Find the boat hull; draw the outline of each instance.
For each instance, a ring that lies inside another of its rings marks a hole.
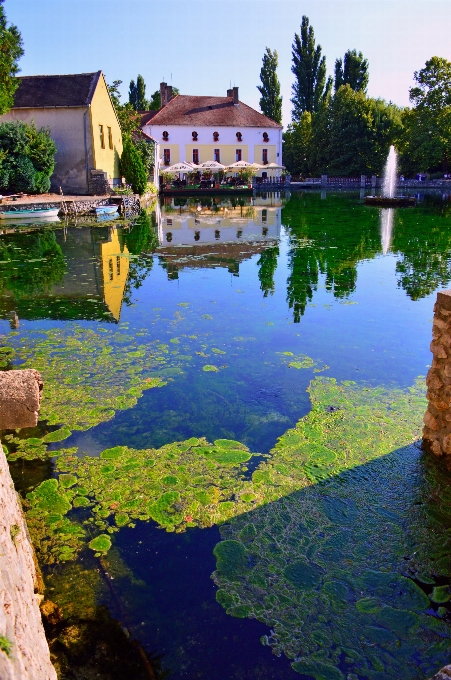
[[[9,220],[16,219],[34,219],[54,217],[58,217],[59,207],[54,209],[36,210],[9,210],[0,212],[0,219],[5,219]]]
[[[115,205],[111,206],[107,205],[109,206],[99,206],[95,208],[95,211],[97,215],[102,215],[106,214],[110,215],[116,213],[119,207]]]

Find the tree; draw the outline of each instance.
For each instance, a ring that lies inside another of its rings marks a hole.
[[[135,84],[134,80],[130,80],[129,93],[129,102],[134,109],[143,111],[148,109],[149,103],[145,97],[145,93],[146,87],[144,79],[142,75],[138,74],[136,84]]]
[[[346,51],[343,61],[341,58],[336,60],[335,65],[335,93],[343,85],[348,84],[354,90],[366,93],[369,79],[369,64],[367,59],[364,59],[363,54],[354,50]]]
[[[129,137],[124,137],[123,152],[121,158],[121,169],[126,181],[132,188],[135,193],[141,195],[145,192],[147,185],[147,172],[140,154]]]
[[[149,102],[148,101],[149,110],[159,110],[161,107],[161,101],[160,90],[156,90],[151,96],[151,98]],[[180,92],[178,88],[173,86],[172,91],[173,96],[180,94]]]
[[[6,112],[13,106],[14,100],[14,94],[19,84],[16,76],[19,71],[18,61],[24,53],[21,35],[16,26],[12,25],[8,26],[3,6],[5,0],[0,0],[0,115]]]
[[[263,292],[265,298],[274,294],[275,288],[274,277],[277,266],[277,261],[279,254],[279,246],[274,246],[266,249],[262,252],[258,261],[257,260],[257,265],[259,268],[258,276],[260,283],[260,288]]]
[[[262,85],[257,87],[261,95],[259,104],[262,113],[279,124],[282,122],[282,97],[280,94],[280,83],[276,72],[278,64],[278,54],[275,49],[273,53],[267,46],[263,59],[263,64],[260,73],[260,78]]]
[[[120,124],[122,135],[130,136],[134,132],[141,130],[141,117],[128,101],[125,105],[121,103],[121,95],[119,91],[119,88],[122,83],[122,80],[115,80],[112,84],[107,86],[114,107]]]
[[[50,188],[50,179],[54,169],[54,158],[56,151],[56,146],[48,129],[37,129],[34,123],[28,124],[18,121],[1,123],[0,128],[0,189],[12,191],[34,193],[46,193]]]
[[[289,124],[283,135],[284,146],[283,147],[284,163],[290,174],[297,176],[310,174],[311,170],[311,161],[312,117],[311,113],[306,111],[301,116],[299,121]]]
[[[308,17],[302,16],[301,35],[295,34],[292,49],[292,71],[295,76],[295,81],[292,87],[293,95],[291,101],[293,105],[292,116],[294,121],[298,119],[304,111],[315,112],[319,109],[321,102],[326,99],[331,90],[333,81],[330,77],[326,80],[326,59],[322,55],[322,49],[320,45],[315,47],[315,40],[313,27],[309,25]]]
[[[451,154],[451,62],[436,56],[428,60],[422,70],[414,73],[415,86],[411,88],[409,94],[414,108],[404,114],[405,133],[402,140],[403,165],[420,170],[434,170],[440,168],[444,171],[448,171]]]

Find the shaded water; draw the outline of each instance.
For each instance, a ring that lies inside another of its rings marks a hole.
[[[17,312],[20,325],[4,343],[16,350],[12,362],[28,361],[42,370],[49,395],[41,429],[23,435],[47,441],[21,450],[18,440],[8,440],[16,483],[24,495],[53,474],[60,475],[72,525],[62,524],[65,510],[55,512],[56,533],[42,527],[38,513],[33,515],[51,598],[75,616],[104,604],[148,650],[163,654],[160,666],[173,677],[236,678],[345,677],[397,677],[401,663],[405,678],[422,678],[449,659],[447,598],[439,615],[435,603],[426,606],[417,591],[400,606],[381,576],[365,576],[371,569],[409,579],[429,597],[433,587],[449,586],[448,511],[442,508],[426,533],[413,509],[426,502],[419,489],[424,478],[431,497],[446,499],[447,472],[424,466],[419,449],[409,446],[421,427],[422,400],[403,403],[403,394],[427,369],[434,293],[450,283],[451,238],[448,197],[423,196],[415,209],[384,211],[361,205],[356,194],[310,194],[261,197],[230,202],[173,199],[132,225],[55,226],[0,235],[0,333],[9,336],[11,311]],[[152,455],[148,450],[191,438],[236,440],[255,454],[268,454],[281,436],[312,408],[306,388],[317,376],[356,382],[358,395],[340,405],[340,394],[315,385],[311,394],[331,419],[349,412],[355,419],[355,437],[342,421],[321,423],[321,451],[335,451],[334,463],[318,453],[319,434],[307,433],[308,455],[298,442],[293,450],[287,437],[269,459],[244,455],[241,467],[223,465],[190,450],[185,466],[176,448]],[[112,534],[113,548],[100,559],[108,575],[102,578],[86,540],[109,527],[123,527]],[[386,401],[406,426],[401,431],[385,412],[378,415],[382,429],[376,440],[359,432],[360,421],[372,426],[379,403]],[[103,474],[96,462],[101,451],[120,446],[137,449],[131,458],[113,460],[112,469]],[[233,568],[212,551],[231,540],[248,565]],[[66,452],[49,464],[44,444],[54,452],[64,447],[97,459],[82,469]],[[180,496],[169,516],[148,503],[173,487]],[[357,617],[370,638],[344,640],[341,629]],[[406,632],[384,607],[418,617]],[[200,507],[195,493],[208,493],[216,485],[220,502]],[[384,397],[370,391],[366,407],[360,402],[361,389],[385,387]],[[152,486],[143,488],[149,458],[154,457]],[[369,524],[358,522],[372,504],[376,511]],[[242,532],[250,524],[258,537],[244,540]],[[359,604],[356,589],[377,601]],[[438,531],[444,537],[438,554],[433,535]],[[418,543],[422,564],[409,559]],[[87,526],[88,538],[78,537],[75,526]],[[363,471],[355,477],[344,474],[355,465]],[[387,530],[394,539],[388,549],[382,539]],[[66,424],[67,437],[52,435]],[[339,453],[347,440],[350,448],[341,460]],[[349,534],[357,548],[345,548]],[[218,603],[216,582],[225,594]],[[391,576],[394,588],[407,586]],[[71,642],[63,642],[70,659]],[[76,469],[79,482],[68,478]],[[88,497],[88,505],[72,500]]]

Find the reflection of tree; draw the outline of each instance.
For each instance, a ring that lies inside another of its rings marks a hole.
[[[0,241],[0,258],[2,262],[0,272],[0,292],[9,291],[17,298],[50,292],[52,286],[60,283],[66,271],[66,263],[61,249],[56,240],[55,233],[50,231],[36,231],[29,233],[8,234],[3,236]]]
[[[289,307],[293,309],[294,322],[299,322],[307,304],[311,300],[321,274],[325,275],[326,289],[332,292],[336,298],[345,298],[355,290],[357,275],[356,265],[362,259],[374,256],[380,249],[380,240],[378,220],[378,213],[370,210],[356,210],[356,197],[328,196],[326,202],[321,202],[319,194],[301,195],[294,193],[284,207],[282,213],[282,221],[287,229],[290,241],[289,259],[288,264],[290,272],[287,282],[287,299]]]
[[[447,286],[451,280],[450,266],[451,262],[451,235],[448,225],[450,206],[433,196],[427,196],[425,201],[413,210],[396,210],[394,236],[392,244],[392,250],[399,253],[399,259],[396,265],[396,272],[398,276],[398,286],[402,287],[412,300],[417,300],[430,294],[441,286]]]
[[[158,240],[156,226],[156,217],[154,211],[149,214],[143,210],[136,220],[131,224],[128,232],[124,233],[124,243],[131,255],[137,255],[138,259],[131,259],[127,281],[124,291],[124,302],[131,305],[131,299],[132,291],[141,287],[144,281],[152,269],[153,261],[152,254],[158,246]]]
[[[277,260],[279,253],[279,246],[271,247],[262,252],[257,264],[259,267],[258,277],[260,282],[260,288],[264,293],[264,297],[266,297],[273,294],[275,289],[274,282],[274,274],[277,267]]]

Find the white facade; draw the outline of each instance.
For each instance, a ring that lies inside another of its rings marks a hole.
[[[273,127],[260,127],[199,126],[169,125],[154,125],[150,122],[141,129],[160,143],[161,168],[165,165],[165,150],[169,150],[169,165],[185,161],[194,162],[193,151],[198,149],[198,162],[202,163],[206,161],[215,160],[215,151],[219,150],[219,161],[226,166],[239,160],[261,164],[265,162],[283,165],[282,152],[282,129]],[[169,134],[167,140],[162,136],[165,131]],[[218,140],[214,139],[213,132],[218,132]],[[192,132],[197,132],[197,140],[193,138]],[[241,133],[241,142],[237,136],[237,133]],[[238,158],[238,151],[241,151],[241,158]],[[264,168],[257,173],[264,173]],[[264,133],[268,136],[265,142]]]

